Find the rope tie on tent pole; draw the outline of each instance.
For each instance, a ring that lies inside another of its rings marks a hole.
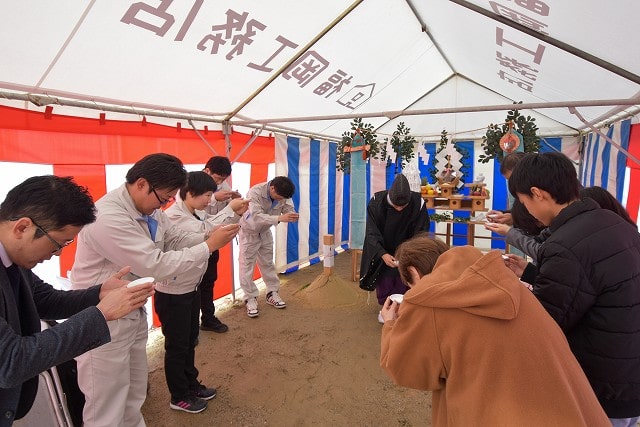
[[[102,111],[104,114],[105,110],[100,108],[100,106],[96,103],[94,99],[91,99],[91,102],[95,105],[96,109]]]
[[[621,152],[628,158],[632,160],[638,165],[640,165],[640,161],[635,156],[630,153],[619,144],[613,140],[603,133],[589,122],[579,113],[575,107],[568,107],[570,113],[574,115],[588,127],[594,132],[603,138],[608,142],[615,147]]]
[[[233,131],[232,127],[229,121],[225,119],[222,123],[222,129],[225,140],[225,152],[228,158],[231,151],[232,145],[230,139],[230,135]]]
[[[147,126],[147,121],[146,117],[143,113],[137,112],[137,111],[133,105],[130,105],[131,110],[140,118],[141,125],[145,127]]]
[[[50,104],[55,104],[62,105],[58,102],[58,98],[47,97],[49,96],[42,97],[37,95],[33,95],[29,94],[27,97],[28,101],[39,107],[46,106]],[[9,99],[11,98],[6,98]]]

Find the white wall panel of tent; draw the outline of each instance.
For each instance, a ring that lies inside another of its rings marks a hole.
[[[338,137],[347,129],[349,120],[334,118],[347,115],[373,115],[369,121],[383,133],[391,133],[402,116],[390,120],[380,112],[411,113],[423,109],[484,107],[515,102],[568,104],[591,101],[610,104],[579,108],[582,115],[590,121],[607,118],[615,111],[638,103],[640,60],[636,47],[635,17],[640,16],[640,4],[633,0],[620,0],[611,5],[595,0],[546,1],[376,0],[305,2],[296,1],[260,2],[247,0],[230,3],[160,0],[126,1],[65,0],[58,2],[23,1],[1,3],[0,9],[5,21],[0,29],[1,44],[0,90],[16,97],[32,94],[56,96],[60,105],[71,100],[122,107],[137,116],[144,111],[157,114],[182,113],[198,118],[255,126],[264,124],[295,129],[300,133]],[[504,120],[504,111],[461,113],[414,118],[409,123],[416,135],[438,135],[443,128],[464,138],[481,136],[487,124]],[[569,135],[585,126],[567,108],[538,109],[541,134]],[[304,119],[332,116],[328,121]]]
[[[55,2],[21,1],[0,3],[3,24],[0,28],[0,105],[42,112],[48,104],[58,114],[96,118],[102,113],[110,120],[142,120],[174,126],[221,129],[228,124],[241,131],[275,134],[275,165],[268,175],[290,175],[299,189],[296,202],[305,219],[298,224],[278,227],[276,261],[281,270],[294,269],[301,263],[318,261],[324,232],[336,234],[336,245],[347,245],[349,229],[348,175],[335,170],[335,144],[357,116],[374,126],[381,139],[391,134],[402,120],[420,143],[420,173],[426,175],[441,131],[445,129],[468,152],[473,160],[467,167],[468,178],[482,171],[492,192],[494,207],[505,207],[505,184],[493,165],[476,162],[481,151],[480,141],[489,123],[501,123],[513,102],[524,102],[523,114],[533,116],[545,141],[542,150],[558,149],[576,160],[584,185],[603,185],[625,203],[633,185],[624,150],[629,149],[629,127],[637,122],[640,100],[640,41],[635,28],[640,11],[640,1],[620,0],[610,4],[595,0],[472,0],[348,0],[262,2],[242,0],[231,3],[163,0],[129,1],[64,0]],[[396,170],[373,160],[366,169],[369,195],[388,186]],[[21,166],[5,180],[10,164],[3,164],[3,191],[21,181],[17,179],[51,169],[45,164],[31,171]],[[247,174],[240,163],[234,167],[234,181]],[[592,125],[602,129],[617,145],[592,132]]]

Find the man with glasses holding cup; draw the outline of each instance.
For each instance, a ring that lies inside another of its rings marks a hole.
[[[209,234],[185,232],[174,226],[160,208],[173,201],[177,192],[186,182],[187,172],[178,157],[157,152],[146,156],[134,164],[126,175],[126,183],[97,200],[97,220],[79,234],[75,261],[70,277],[73,289],[83,289],[99,282],[125,265],[131,265],[132,279],[145,276],[154,277],[156,282],[170,287],[184,270],[196,268],[204,269],[210,254],[231,240],[239,230],[236,224],[215,230]],[[115,322],[108,322],[113,340],[110,344],[78,357],[78,383],[86,398],[83,416],[85,426],[145,426],[140,409],[146,397],[148,374],[146,350],[148,328],[146,311],[142,308]],[[170,408],[191,412],[191,408],[203,406],[203,401],[214,397],[217,390],[198,384],[188,384],[188,394],[170,404]]]
[[[10,191],[0,208],[0,331],[0,426],[8,426],[25,415],[30,409],[37,393],[39,373],[112,340],[107,324],[143,306],[154,291],[151,283],[128,289],[122,278],[130,269],[123,268],[104,278],[104,283],[83,290],[69,291],[56,290],[30,271],[38,264],[58,254],[72,242],[81,229],[95,220],[95,206],[86,189],[77,185],[70,179],[49,175],[29,178]],[[51,320],[68,319],[41,332],[40,317]]]

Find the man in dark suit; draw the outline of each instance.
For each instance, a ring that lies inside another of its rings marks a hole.
[[[33,404],[37,390],[39,373],[110,341],[110,336],[107,321],[119,318],[142,306],[153,293],[152,283],[130,288],[121,277],[128,272],[128,268],[123,269],[102,284],[85,290],[58,291],[40,279],[29,269],[59,253],[72,242],[83,226],[96,220],[94,204],[86,189],[75,184],[71,179],[52,176],[39,176],[28,179],[11,190],[0,207],[0,426],[9,426],[28,412]],[[41,331],[40,319],[51,320],[69,318],[52,328]]]

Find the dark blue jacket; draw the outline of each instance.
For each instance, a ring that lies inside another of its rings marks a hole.
[[[110,341],[110,335],[105,318],[95,306],[99,301],[100,285],[85,290],[71,291],[56,290],[41,280],[29,270],[21,268],[21,283],[17,302],[4,265],[0,261],[0,427],[10,426],[14,420],[22,417],[30,410],[37,392],[39,373]],[[69,318],[60,324],[41,332],[40,319],[54,320]]]

